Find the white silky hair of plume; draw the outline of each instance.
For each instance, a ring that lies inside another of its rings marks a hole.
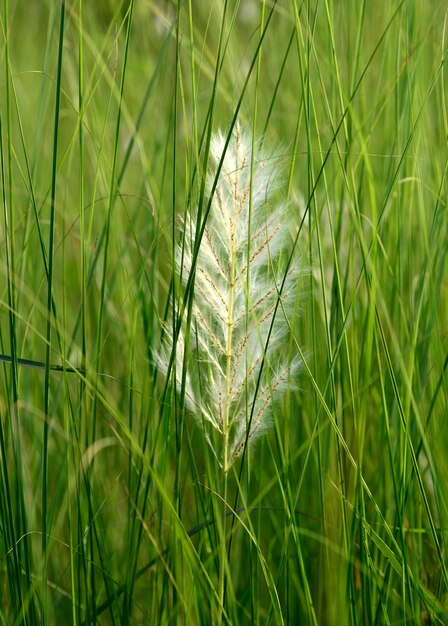
[[[169,361],[173,364],[177,391],[183,389],[186,408],[194,414],[214,454],[226,473],[243,451],[246,443],[251,444],[270,427],[272,419],[272,398],[281,396],[288,387],[294,386],[300,359],[290,357],[287,341],[291,326],[288,317],[294,309],[299,271],[297,262],[288,263],[292,241],[290,212],[285,202],[273,205],[272,198],[278,195],[281,178],[278,166],[279,157],[263,155],[259,146],[253,146],[252,137],[236,124],[226,148],[226,137],[220,132],[212,138],[210,149],[211,166],[207,179],[207,189],[211,202],[204,229],[197,225],[197,214],[187,214],[182,241],[175,253],[176,269],[184,289],[194,271],[194,288],[189,332],[186,332],[186,312],[180,327],[175,346],[166,344],[157,360],[159,369],[167,373]],[[202,237],[195,257],[196,236],[202,229]],[[166,336],[173,338],[177,334],[168,328]]]

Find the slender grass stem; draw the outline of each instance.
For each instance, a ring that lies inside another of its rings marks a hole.
[[[64,38],[65,8],[65,1],[62,0],[61,5],[59,31],[58,58],[56,80],[54,119],[53,148],[50,202],[50,213],[48,255],[47,313],[46,326],[45,376],[44,389],[44,412],[45,416],[43,438],[42,473],[42,544],[41,542],[43,564],[42,581],[42,611],[44,623],[47,618],[47,566],[48,514],[47,510],[48,502],[47,488],[48,484],[48,449],[49,425],[51,413],[50,408],[50,368],[52,341],[52,313],[53,291],[54,251],[56,192],[56,188],[58,165],[58,152],[62,81],[62,69]]]

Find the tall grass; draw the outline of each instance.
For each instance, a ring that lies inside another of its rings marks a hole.
[[[1,9],[0,116],[0,362],[0,615],[2,624],[448,624],[445,543],[448,525],[447,244],[448,113],[446,96],[447,20],[445,3],[404,0],[391,3],[315,1],[116,2],[4,2]],[[226,181],[243,180],[248,202],[239,225],[245,243],[233,257],[233,280],[210,287],[206,272],[219,272],[226,225],[216,214]],[[234,330],[218,329],[213,299],[229,288]],[[264,163],[274,189],[257,205],[258,163]],[[288,246],[266,235],[281,223],[290,234]],[[241,165],[234,141],[237,133],[244,132],[245,168]],[[251,249],[263,251],[250,278]]]

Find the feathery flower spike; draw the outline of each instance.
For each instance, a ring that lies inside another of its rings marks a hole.
[[[284,262],[287,258],[289,228],[286,205],[281,203],[273,208],[269,202],[279,183],[279,174],[275,159],[267,159],[256,146],[252,164],[252,138],[236,125],[224,156],[221,170],[216,178],[218,166],[223,156],[226,140],[221,132],[212,137],[210,155],[213,165],[208,177],[208,189],[210,194],[216,179],[211,207],[194,267],[194,236],[189,238],[189,229],[195,230],[195,215],[188,216],[183,241],[176,251],[176,268],[185,286],[191,272],[195,271],[194,295],[190,333],[186,334],[184,321],[175,348],[176,388],[184,386],[186,406],[196,417],[214,454],[226,473],[243,451],[246,440],[251,444],[270,427],[272,397],[280,395],[290,383],[300,363],[300,359],[288,360],[281,342],[289,331],[289,325],[285,316],[292,307],[295,296],[298,270],[292,267],[285,273]],[[167,374],[171,344],[158,358],[158,368]],[[190,337],[186,356],[186,336]],[[280,287],[285,277],[281,296]]]

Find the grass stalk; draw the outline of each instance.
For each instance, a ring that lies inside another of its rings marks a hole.
[[[45,416],[43,438],[42,483],[42,541],[41,545],[42,555],[42,617],[45,623],[47,617],[47,542],[49,533],[47,524],[48,520],[47,506],[48,502],[47,486],[48,482],[48,443],[50,415],[50,369],[52,341],[52,312],[53,290],[54,243],[55,221],[56,190],[58,155],[59,125],[62,87],[61,82],[64,38],[65,2],[61,1],[58,54],[58,59],[55,92],[54,124],[52,168],[50,203],[50,213],[48,255],[47,315],[46,328],[45,372],[44,393],[44,412]]]

